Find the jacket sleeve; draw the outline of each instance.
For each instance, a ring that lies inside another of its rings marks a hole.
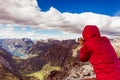
[[[80,52],[79,57],[80,55],[80,61],[85,62],[87,62],[89,59],[91,54],[91,50],[90,52],[86,46],[84,46],[80,48]]]

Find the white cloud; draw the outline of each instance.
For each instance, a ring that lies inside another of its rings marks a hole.
[[[71,33],[81,33],[81,30],[82,32],[84,26],[88,24],[93,24],[98,26],[103,34],[116,35],[120,35],[120,17],[118,16],[112,17],[105,15],[98,14],[90,12],[87,12],[79,14],[67,13],[68,12],[62,13],[60,12],[56,9],[52,7],[46,12],[42,12],[38,6],[36,0],[0,0],[0,24],[7,24],[18,25],[22,26],[23,30],[26,29],[23,27],[27,26],[27,25],[33,27],[31,28],[42,29],[53,29],[60,30]],[[30,35],[32,35],[31,33]],[[37,35],[36,33],[35,35]],[[47,35],[46,37],[48,37]]]
[[[12,38],[13,38],[14,35],[15,37],[13,30],[15,29],[12,27],[7,27],[3,28],[0,28],[0,38],[9,38],[7,37]]]
[[[6,23],[9,24],[7,23],[14,24],[21,24],[25,25],[23,24],[27,25],[32,24],[30,25],[35,24],[37,23],[34,22],[34,18],[37,17],[40,12],[39,13],[39,8],[37,6],[37,2],[34,0],[13,0],[15,1],[11,0],[0,0],[0,4],[1,2],[0,7],[0,13],[1,11],[0,18],[1,18],[0,22],[2,23]]]

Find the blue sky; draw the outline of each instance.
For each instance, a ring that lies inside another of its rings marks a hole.
[[[109,36],[120,36],[120,0],[6,0],[8,1],[2,0],[4,1],[0,1],[1,4],[0,9],[1,14],[0,15],[0,29],[1,35],[0,33],[0,38],[23,38],[42,39],[52,38],[61,39],[74,39],[80,37],[83,29],[85,25],[89,24],[96,25],[100,28],[101,32],[103,32],[102,34]]]
[[[116,12],[120,10],[120,0],[37,0],[40,8],[41,8],[42,11],[46,11],[49,10],[51,6],[52,6],[57,9],[61,12],[65,12],[76,13],[89,12],[93,12],[95,13],[108,15],[113,16],[117,13]]]

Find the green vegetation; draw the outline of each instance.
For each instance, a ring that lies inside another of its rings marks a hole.
[[[40,80],[44,80],[48,75],[51,71],[56,70],[60,70],[60,67],[56,66],[51,66],[50,63],[45,65],[44,66],[41,71],[40,71],[30,74],[25,75],[27,76],[36,78]]]

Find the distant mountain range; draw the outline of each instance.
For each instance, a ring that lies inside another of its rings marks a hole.
[[[20,39],[0,39],[0,47],[4,49],[13,55],[19,57],[23,59],[24,57],[25,59],[30,57],[33,56],[37,56],[38,53],[39,55],[39,53],[44,51],[51,45],[56,43],[57,44],[63,43],[67,45],[68,44],[70,43],[66,41],[68,40],[65,40],[61,41],[53,39],[43,40],[32,40],[28,38],[22,38]],[[73,41],[75,40],[70,40]]]

